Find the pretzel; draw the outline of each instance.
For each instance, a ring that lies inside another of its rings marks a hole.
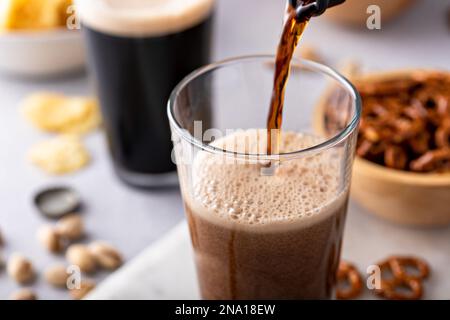
[[[429,149],[430,142],[431,138],[431,136],[428,132],[424,131],[424,132],[419,133],[416,137],[412,138],[408,141],[411,148],[414,153],[418,154],[422,154],[426,153]]]
[[[441,125],[440,125],[436,131],[435,135],[435,139],[436,145],[440,148],[446,148],[450,147],[450,118],[447,118],[443,120]]]
[[[373,145],[373,143],[367,140],[363,140],[359,145],[357,148],[356,153],[357,155],[361,157],[365,157],[372,149]]]
[[[395,78],[376,80],[366,80],[362,77],[354,80],[356,86],[361,95],[363,102],[363,107],[357,146],[357,155],[368,160],[394,169],[418,172],[450,172],[450,157],[445,149],[450,149],[450,72],[417,71]],[[346,107],[344,99],[329,99],[326,111],[326,118],[327,128],[338,128],[342,127],[341,111]],[[334,92],[332,96],[339,96],[338,92]]]
[[[397,300],[415,300],[423,298],[423,290],[422,281],[429,276],[429,266],[424,260],[414,257],[405,257],[393,256],[378,264],[381,270],[381,288],[376,290],[376,294],[386,299]],[[410,273],[407,267],[416,269],[418,273]],[[387,276],[387,271],[390,271],[390,277]]]
[[[391,300],[420,300],[423,296],[423,291],[422,284],[419,280],[398,278],[391,282],[381,282],[381,289],[375,291],[380,297]],[[400,291],[400,289],[405,289],[406,287],[407,291],[404,290]]]
[[[338,269],[337,276],[337,282],[341,284],[336,291],[336,298],[342,300],[353,299],[357,297],[361,294],[363,286],[362,278],[355,266],[345,261],[341,261]]]
[[[398,118],[392,120],[396,132],[393,138],[398,144],[408,139],[415,137],[425,129],[426,119],[418,112],[412,108],[406,108],[403,112]]]
[[[430,272],[428,264],[423,260],[419,258],[413,257],[393,257],[389,259],[389,263],[392,271],[397,278],[400,278],[414,280],[422,280],[428,277]],[[408,267],[414,268],[418,270],[418,274],[412,274],[408,272]]]
[[[441,167],[444,170],[450,166],[450,148],[446,148],[444,149],[440,149],[432,151],[429,151],[423,155],[419,158],[411,162],[410,167],[413,171],[422,172],[438,171]]]
[[[386,148],[384,159],[386,166],[390,168],[399,169],[404,169],[406,166],[408,161],[406,152],[401,148],[397,146],[393,145],[391,145]]]
[[[444,116],[444,117],[449,115],[450,113],[450,99],[447,97],[443,96],[439,96],[436,98],[437,106],[436,110],[439,115]]]

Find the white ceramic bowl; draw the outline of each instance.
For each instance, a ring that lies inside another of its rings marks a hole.
[[[82,39],[80,31],[71,31],[63,28],[57,30],[26,32],[22,31],[14,32],[9,32],[0,34],[0,72],[17,76],[34,77],[48,77],[81,70],[85,64],[85,57]]]

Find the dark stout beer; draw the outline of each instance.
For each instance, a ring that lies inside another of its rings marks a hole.
[[[176,167],[171,158],[172,147],[171,136],[166,114],[166,104],[172,89],[188,74],[195,69],[208,63],[210,58],[213,0],[193,0],[189,1],[177,0],[158,1],[140,0],[127,1],[113,0],[80,0],[78,4],[78,11],[80,15],[86,40],[91,69],[100,102],[109,145],[116,170],[121,178],[132,185],[141,186],[154,186],[168,183],[168,178],[173,179]]]
[[[204,299],[244,299],[331,299],[336,281],[336,273],[339,262],[348,200],[348,188],[341,190],[340,159],[327,150],[310,158],[306,157],[285,161],[268,178],[261,174],[260,166],[251,162],[237,161],[231,165],[221,160],[220,156],[210,152],[198,153],[192,165],[192,171],[181,169],[182,188],[196,263],[201,293]],[[286,84],[288,80],[292,56],[312,14],[301,15],[289,4],[282,36],[278,50],[273,92],[268,120],[267,129],[239,131],[214,141],[211,145],[220,149],[247,154],[257,154],[267,138],[267,154],[287,153],[318,145],[322,140],[309,134],[281,131],[283,105]],[[188,181],[193,181],[192,190],[187,189]],[[297,1],[301,5],[308,5],[309,1]],[[271,133],[277,133],[274,141]],[[245,147],[243,152],[238,146]]]
[[[347,190],[340,192],[339,159],[330,157],[329,153],[318,154],[314,159],[302,158],[284,162],[281,170],[277,170],[274,177],[265,177],[261,175],[259,166],[245,163],[231,165],[220,160],[220,156],[205,152],[196,157],[192,169],[192,175],[195,179],[195,191],[182,190],[195,256],[201,293],[204,299],[328,299],[332,297],[337,267],[339,263],[348,196]],[[320,139],[303,134],[282,132],[279,151],[286,152],[317,144]],[[236,132],[212,143],[213,146],[237,146],[239,142],[264,140],[265,129]],[[247,144],[246,154],[257,153],[258,144]],[[181,181],[186,181],[190,178],[185,170],[180,170]],[[267,182],[273,178],[279,183]]]
[[[267,125],[268,132],[267,147],[267,154],[279,154],[280,135],[281,131],[285,91],[286,86],[289,76],[291,65],[291,61],[296,48],[303,33],[306,28],[309,21],[312,16],[306,13],[299,16],[296,9],[311,2],[311,0],[299,1],[299,7],[295,8],[288,2],[284,26],[277,52],[275,70],[274,84]],[[272,140],[275,135],[275,141]]]

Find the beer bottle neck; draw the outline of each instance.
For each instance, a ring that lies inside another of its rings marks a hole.
[[[291,6],[295,8],[297,12],[297,16],[299,20],[313,17],[322,15],[327,9],[341,4],[345,2],[345,0],[289,0]]]

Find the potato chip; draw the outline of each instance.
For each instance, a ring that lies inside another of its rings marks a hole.
[[[57,9],[60,19],[60,24],[61,26],[65,26],[67,24],[67,20],[69,17],[71,13],[69,11],[68,13],[68,8],[73,5],[73,1],[71,0],[56,0],[57,2]]]
[[[73,97],[67,98],[61,95],[49,93],[36,93],[27,98],[23,103],[23,113],[28,120],[36,127],[44,131],[60,133],[70,133],[85,134],[97,128],[101,122],[101,118],[98,106],[95,100],[90,98]]]
[[[84,117],[77,119],[73,118],[72,121],[68,121],[59,131],[65,133],[70,133],[83,134],[88,133],[96,129],[100,126],[101,122],[101,118],[100,113],[97,102],[93,99],[79,98],[71,98],[66,100],[64,104],[64,108],[76,110],[80,108],[85,112],[83,113]]]
[[[33,163],[49,174],[60,175],[74,172],[86,166],[90,162],[90,157],[80,138],[76,135],[70,135],[68,134],[59,136],[50,140],[39,143],[32,148],[29,154],[29,157],[32,163]]]
[[[47,29],[64,26],[66,17],[64,14],[68,6],[72,4],[72,1],[68,0],[2,0],[1,7],[1,19],[0,23],[1,27],[7,30],[38,30]]]

